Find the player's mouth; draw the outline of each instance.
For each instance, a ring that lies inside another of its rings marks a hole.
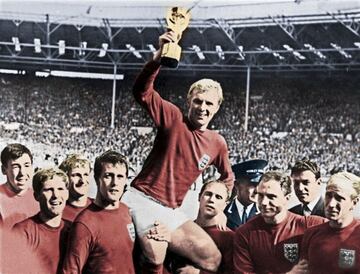
[[[205,207],[209,209],[213,209],[211,210],[215,209],[212,205],[207,204]]]
[[[330,210],[328,210],[326,211],[328,215],[333,216],[338,214],[338,212],[336,211]]]
[[[111,189],[108,191],[112,194],[115,194],[119,192],[119,190],[117,189]]]
[[[51,206],[58,206],[62,204],[62,201],[58,200],[54,200],[49,202]]]
[[[76,187],[82,187],[88,185],[88,183],[82,182],[78,182],[76,185]]]

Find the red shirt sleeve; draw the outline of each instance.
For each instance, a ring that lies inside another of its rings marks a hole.
[[[249,274],[247,273],[255,274],[255,270],[254,269],[252,260],[248,250],[248,247],[249,243],[247,239],[248,237],[245,235],[246,231],[242,231],[242,229],[241,228],[236,231],[234,239],[233,263],[234,267],[234,273],[241,274]]]
[[[77,222],[75,222],[70,233],[69,241],[68,246],[63,266],[63,273],[82,273],[82,270],[87,260],[92,241],[92,236],[90,232],[84,224]]]

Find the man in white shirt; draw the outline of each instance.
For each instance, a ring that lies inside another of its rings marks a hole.
[[[297,161],[291,170],[291,176],[293,183],[295,193],[301,204],[292,207],[289,211],[297,214],[305,216],[314,215],[325,217],[324,206],[324,200],[321,194],[321,178],[320,169],[315,162],[308,160],[300,160],[302,161]]]

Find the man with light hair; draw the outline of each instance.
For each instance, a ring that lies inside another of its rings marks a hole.
[[[176,253],[192,260],[201,268],[210,271],[216,271],[221,261],[221,255],[216,246],[207,233],[191,220],[179,209],[189,188],[203,171],[210,165],[214,165],[220,174],[220,179],[232,190],[233,180],[233,175],[228,155],[227,145],[223,137],[216,132],[207,128],[211,120],[218,111],[223,100],[222,90],[220,84],[210,79],[204,79],[195,83],[190,87],[187,97],[188,112],[185,116],[180,109],[169,101],[163,99],[154,88],[154,82],[160,70],[160,61],[162,48],[167,42],[178,41],[174,31],[168,31],[159,37],[159,49],[154,55],[153,60],[147,63],[137,78],[133,88],[133,93],[136,100],[147,112],[153,121],[157,129],[157,134],[153,147],[138,176],[132,181],[130,189],[124,194],[122,201],[128,205],[135,224],[143,252],[149,264],[158,266],[153,273],[162,273],[161,267],[165,257],[167,248]],[[156,221],[167,225],[171,233],[171,243],[146,238],[146,234]]]
[[[238,228],[235,233],[233,258],[234,266],[234,273],[286,273],[290,271],[300,271],[306,268],[303,264],[298,264],[300,254],[302,238],[306,229],[310,227],[324,223],[327,219],[317,216],[302,216],[292,213],[287,210],[292,187],[292,182],[290,176],[278,171],[270,171],[263,174],[259,184],[256,189],[258,206],[261,213]]]
[[[40,212],[37,214],[23,221],[18,223],[14,226],[14,230],[24,236],[31,250],[41,261],[40,269],[33,269],[29,264],[29,273],[57,273],[60,271],[63,257],[66,249],[68,233],[69,232],[71,223],[62,219],[62,214],[68,198],[68,179],[65,173],[61,170],[57,168],[45,168],[36,172],[33,178],[34,199],[40,204]]]
[[[89,187],[89,178],[91,170],[91,165],[89,160],[79,154],[69,154],[60,165],[59,168],[64,171],[67,175],[69,180],[69,198],[66,204],[63,214],[63,219],[73,222],[77,215],[84,209],[91,204],[92,200],[88,197]]]
[[[215,273],[228,274],[233,273],[233,266],[232,257],[234,232],[230,229],[226,227],[224,231],[218,228],[218,217],[223,214],[223,212],[230,198],[230,194],[225,184],[218,180],[211,180],[204,183],[199,193],[199,208],[197,217],[194,221],[207,232],[213,240],[221,253],[222,257],[221,263],[217,272]],[[204,274],[209,272],[200,270],[192,265],[191,261],[175,255],[173,253],[169,253],[166,261],[167,269],[172,273],[197,273]],[[156,236],[150,235],[156,239],[161,240],[162,238],[156,238],[157,234]],[[153,232],[152,229],[150,234]]]
[[[325,204],[325,213],[330,222],[312,228],[305,232],[303,240],[302,258],[308,262],[308,269],[310,273],[331,273],[335,274],[339,273],[360,273],[360,221],[354,218],[354,209],[360,198],[360,177],[348,172],[340,172],[331,176],[326,187]]]

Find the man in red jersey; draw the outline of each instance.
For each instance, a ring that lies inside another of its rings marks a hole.
[[[1,185],[0,186],[0,211],[1,227],[7,229],[12,228],[13,225],[35,214],[39,211],[39,204],[34,200],[33,191],[30,187],[33,175],[33,157],[29,149],[21,144],[15,143],[7,145],[2,151],[1,154],[2,173],[6,176],[7,182]]]
[[[47,169],[41,169],[35,173],[33,180],[34,197],[39,202],[40,208],[39,213],[19,223],[14,226],[14,231],[18,232],[24,236],[31,250],[37,257],[41,263],[40,269],[32,269],[31,263],[29,266],[29,272],[34,273],[58,273],[60,269],[66,247],[68,233],[71,223],[62,219],[62,214],[68,198],[68,178],[64,172],[56,168],[49,168]]]
[[[360,273],[360,221],[353,218],[354,209],[360,198],[360,177],[348,172],[341,172],[331,176],[326,187],[325,202],[325,214],[329,222],[310,229],[305,232],[302,246],[301,257],[307,260],[309,268],[309,272],[319,274],[324,273],[347,273],[351,274]]]
[[[180,109],[170,102],[163,99],[153,87],[155,79],[159,72],[160,66],[160,56],[164,44],[177,39],[174,32],[169,31],[159,37],[159,44],[160,48],[154,55],[153,60],[147,63],[134,84],[133,91],[135,98],[148,113],[157,127],[157,135],[152,149],[141,171],[133,181],[129,190],[124,195],[122,201],[127,204],[133,217],[140,244],[146,258],[153,264],[159,266],[159,271],[164,260],[167,248],[180,255],[192,259],[200,268],[211,271],[216,271],[221,260],[221,256],[215,245],[207,233],[185,215],[179,208],[190,186],[208,165],[215,165],[221,175],[220,180],[224,181],[231,190],[233,183],[233,176],[228,156],[228,150],[227,145],[223,137],[214,131],[207,129],[208,124],[217,112],[223,99],[222,90],[220,84],[210,79],[203,79],[196,82],[190,87],[187,97],[188,111],[187,115],[183,114]],[[166,224],[171,232],[171,243],[156,241],[145,236],[156,221]]]
[[[227,188],[225,184],[218,180],[215,180],[204,183],[199,194],[199,210],[195,222],[207,232],[214,241],[222,256],[222,260],[217,273],[226,274],[233,273],[233,266],[232,257],[234,232],[230,229],[225,230],[220,230],[217,225],[218,223],[218,216],[221,215],[227,204],[230,196]],[[168,254],[166,261],[166,265],[168,266],[170,273],[211,273],[199,269],[192,265],[190,261],[183,258],[180,258],[174,254]],[[150,237],[153,236],[152,233],[154,229],[150,229]]]
[[[263,175],[256,190],[258,197],[258,206],[260,211],[260,215],[255,216],[245,224],[239,227],[235,234],[233,260],[235,273],[285,273],[292,270],[294,266],[298,263],[301,241],[305,230],[310,227],[326,222],[326,219],[318,216],[302,216],[292,213],[287,210],[288,201],[290,197],[291,189],[291,178],[283,173],[275,171],[270,171]]]
[[[60,165],[59,168],[64,171],[67,175],[69,179],[69,198],[67,201],[66,206],[63,213],[63,219],[73,222],[77,215],[91,203],[91,199],[88,198],[89,186],[89,179],[91,168],[90,161],[82,156],[78,154],[69,154]]]
[[[94,166],[94,176],[98,189],[94,202],[80,213],[73,222],[73,226],[69,238],[69,245],[64,262],[63,273],[123,273],[130,274],[135,273],[132,255],[135,237],[135,230],[127,206],[119,201],[123,193],[127,181],[128,173],[128,164],[124,156],[114,151],[109,150],[96,158]]]

